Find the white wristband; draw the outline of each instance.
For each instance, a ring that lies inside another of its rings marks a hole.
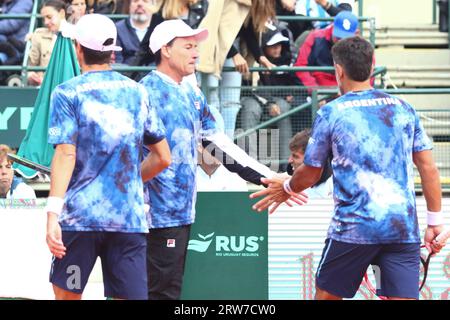
[[[284,191],[290,195],[296,194],[294,193],[290,185],[291,178],[288,179],[286,179],[283,183],[283,187]]]
[[[444,224],[444,217],[442,213],[442,211],[438,212],[434,212],[430,211],[427,210],[427,225],[433,226],[440,225]]]
[[[45,208],[45,212],[50,212],[55,213],[58,217],[61,213],[64,205],[64,199],[57,197],[49,196],[47,200],[47,203]]]

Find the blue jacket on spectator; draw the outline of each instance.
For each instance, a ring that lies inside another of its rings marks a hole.
[[[130,65],[140,47],[140,42],[136,34],[135,30],[132,26],[129,18],[116,22],[117,32],[117,45],[122,47],[122,51],[116,51],[116,63],[120,63]]]
[[[5,41],[14,42],[14,46],[25,44],[25,37],[29,30],[30,19],[0,19],[0,41]],[[1,9],[1,14],[20,14],[31,13],[33,5],[33,0],[4,0]]]

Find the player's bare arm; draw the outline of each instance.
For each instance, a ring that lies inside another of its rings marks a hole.
[[[75,164],[76,154],[76,147],[71,144],[61,144],[56,147],[51,166],[51,178],[49,198],[50,202],[53,202],[58,208],[47,205],[47,231],[46,240],[51,253],[58,258],[62,258],[65,254],[66,249],[62,241],[62,237],[61,228],[58,222],[58,217],[62,208],[64,196],[71,178]]]
[[[444,224],[439,222],[443,220],[441,209],[441,187],[439,173],[432,156],[431,150],[424,150],[424,151],[413,153],[413,160],[420,174],[423,193],[427,203],[428,216],[434,221],[430,222],[430,219],[425,233],[424,239],[425,245],[429,252],[438,253],[445,245],[445,241],[441,242],[437,242],[435,239],[444,229]]]
[[[171,161],[171,155],[169,146],[165,138],[157,143],[147,146],[151,152],[144,160],[141,164],[141,174],[143,182],[150,180],[170,165]]]

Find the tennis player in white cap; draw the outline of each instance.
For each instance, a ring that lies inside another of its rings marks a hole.
[[[208,36],[207,29],[193,29],[181,20],[167,20],[156,26],[150,38],[150,50],[155,54],[157,70],[151,72],[140,81],[147,89],[150,103],[154,105],[165,126],[173,160],[169,168],[146,184],[150,202],[150,231],[148,237],[148,259],[149,299],[156,300],[180,299],[185,260],[191,226],[195,219],[197,152],[197,145],[201,144],[230,171],[238,173],[243,179],[261,185],[261,177],[272,177],[275,173],[249,156],[218,129],[215,116],[208,105],[205,97],[198,87],[185,79],[195,72],[195,66],[198,55],[197,44]],[[299,202],[307,200],[301,196]]]
[[[105,296],[122,299],[147,299],[146,246],[146,235],[148,227],[144,211],[143,190],[143,181],[152,178],[170,164],[170,153],[165,137],[165,130],[154,109],[149,106],[145,88],[111,69],[110,64],[112,52],[122,49],[116,45],[117,32],[114,23],[104,15],[91,14],[81,17],[74,29],[77,56],[84,74],[59,85],[54,91],[51,99],[48,141],[56,147],[51,169],[51,186],[46,211],[48,216],[47,229],[47,245],[54,256],[50,277],[57,299],[80,299],[97,257],[101,257]],[[144,143],[152,152],[141,164],[141,148]]]

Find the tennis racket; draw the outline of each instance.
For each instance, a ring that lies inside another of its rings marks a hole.
[[[426,260],[421,257],[420,258],[424,268],[424,274],[422,282],[419,288],[419,290],[421,290],[425,284],[428,272],[428,269],[431,257],[435,254],[431,253],[427,256]],[[450,229],[447,229],[442,232],[437,236],[435,240],[438,242],[446,242],[450,237]],[[425,247],[423,244],[421,247]]]
[[[427,277],[429,265],[431,258],[434,254],[435,253],[430,253],[425,260],[421,255],[420,259],[423,266],[424,272],[423,278],[419,287],[419,291],[422,290],[422,289],[425,284]],[[446,229],[438,235],[435,239],[438,242],[446,242],[450,237],[450,229]],[[366,272],[364,276],[364,281],[365,281],[368,288],[371,292],[372,293],[377,296],[376,292],[376,288],[374,287],[369,279],[367,272]],[[379,298],[383,300],[387,300],[388,298],[389,297],[382,296],[378,296]],[[421,249],[425,247],[425,245],[421,245]]]
[[[14,154],[8,153],[7,156],[9,160],[17,163],[37,171],[41,172],[45,174],[50,175],[51,171],[49,167],[44,166],[32,161]]]

